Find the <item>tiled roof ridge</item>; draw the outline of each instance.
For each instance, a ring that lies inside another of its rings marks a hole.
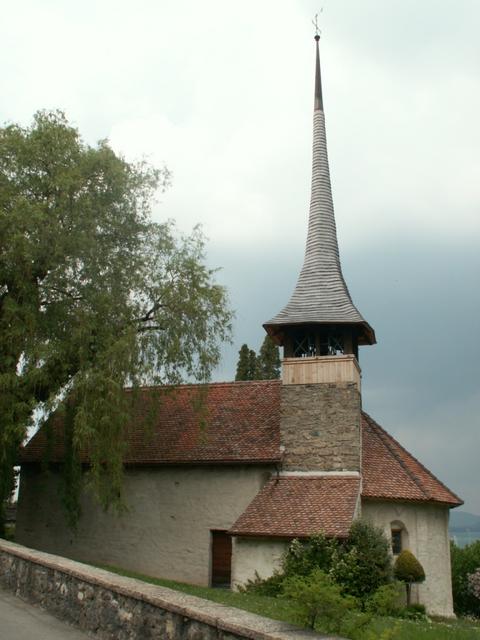
[[[373,431],[376,436],[395,458],[409,476],[424,494],[427,500],[436,500],[434,496],[428,491],[422,482],[412,470],[406,465],[402,459],[390,444],[392,440],[402,451],[419,465],[423,471],[439,484],[461,504],[465,503],[461,498],[450,489],[428,469],[411,453],[404,448],[396,438],[395,438],[380,425],[368,414],[362,410],[362,414]]]
[[[142,385],[138,387],[125,387],[124,392],[138,391],[151,391],[166,390],[207,388],[231,386],[266,385],[268,384],[281,385],[281,379],[270,379],[268,380],[258,380],[236,381],[201,382],[195,383],[187,383],[156,385]]]

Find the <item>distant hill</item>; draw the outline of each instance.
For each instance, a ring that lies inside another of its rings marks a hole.
[[[450,511],[450,521],[449,528],[451,532],[458,531],[463,531],[467,530],[480,532],[480,516],[466,512],[454,510]]]
[[[460,547],[470,544],[480,539],[480,516],[466,512],[453,510],[450,513],[449,534],[451,539]]]

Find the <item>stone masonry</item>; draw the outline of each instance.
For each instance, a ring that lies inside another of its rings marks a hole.
[[[172,590],[120,576],[70,560],[30,549],[0,539],[0,587],[7,589],[23,599],[40,606],[59,618],[65,620],[98,638],[109,640],[151,640],[160,638],[167,640],[341,640],[319,635],[293,626]]]
[[[318,471],[361,471],[361,397],[356,383],[346,382],[344,383],[333,383],[282,385],[281,398],[281,444],[285,447],[283,463],[283,470]]]

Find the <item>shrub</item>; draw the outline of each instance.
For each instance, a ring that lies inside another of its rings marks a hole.
[[[469,615],[480,616],[480,604],[469,584],[468,576],[475,573],[480,566],[480,540],[461,548],[452,543],[451,548],[452,584],[454,607],[455,613],[461,615]]]
[[[480,566],[476,571],[472,573],[467,576],[469,588],[470,592],[475,598],[480,599]]]
[[[424,605],[418,603],[414,603],[407,606],[400,612],[400,617],[411,620],[429,620],[426,614],[426,610]]]
[[[398,616],[404,608],[403,605],[402,598],[404,591],[403,585],[399,582],[392,582],[392,583],[381,586],[367,599],[365,609],[369,612],[375,615],[382,616]]]
[[[338,542],[334,539],[328,539],[324,534],[320,533],[312,536],[305,540],[301,540],[296,539],[292,541],[284,557],[282,566],[284,574],[288,576],[292,575],[303,576],[309,575],[315,569],[320,569],[327,573],[331,570],[332,558],[338,546]]]
[[[403,550],[397,558],[394,567],[394,576],[399,580],[406,584],[407,592],[407,608],[410,604],[411,586],[414,583],[424,582],[425,578],[425,573],[421,564],[410,550]]]
[[[326,631],[331,632],[336,632],[340,631],[342,620],[346,613],[355,606],[355,599],[342,596],[341,590],[326,573],[319,569],[315,569],[307,576],[289,576],[284,579],[283,586],[283,594],[295,603],[298,621],[314,629],[317,621],[321,619]]]
[[[246,581],[248,582],[238,590],[263,596],[274,597],[280,594],[282,590],[284,575],[283,573],[275,572],[271,577],[264,579],[260,578],[257,572],[255,572],[255,579]]]
[[[329,574],[333,554],[338,545],[336,540],[327,538],[321,533],[304,540],[293,539],[283,557],[281,571],[275,573],[269,578],[262,580],[257,573],[254,580],[248,581],[244,588],[248,592],[260,595],[276,596],[281,593],[284,578],[291,576],[308,576],[316,569],[320,569]]]
[[[352,524],[348,540],[341,544],[335,539],[329,539],[323,534],[317,534],[305,540],[293,540],[284,556],[282,563],[282,571],[265,580],[256,579],[245,586],[246,590],[257,594],[274,596],[281,592],[283,579],[292,576],[308,576],[318,569],[331,576],[336,583],[340,585],[343,594],[359,598],[363,607],[364,601],[381,586],[388,583],[392,578],[392,567],[389,542],[384,535],[382,530],[364,521],[356,521]]]
[[[352,524],[348,539],[345,544],[334,551],[332,561],[331,576],[343,587],[343,592],[360,599],[363,607],[366,599],[370,596],[381,586],[391,581],[392,577],[392,563],[389,543],[382,530],[365,521],[357,520]]]

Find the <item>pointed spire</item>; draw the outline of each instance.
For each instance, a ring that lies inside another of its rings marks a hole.
[[[316,34],[315,36],[316,46],[316,59],[315,82],[314,112],[318,110],[323,111],[323,101],[321,79],[320,63],[319,46],[320,35]]]
[[[279,344],[283,344],[284,337],[288,330],[301,325],[354,325],[359,344],[372,344],[376,343],[374,331],[361,315],[353,303],[342,273],[339,255],[330,178],[327,149],[321,82],[318,30],[315,37],[316,45],[315,94],[314,107],[312,179],[310,209],[307,240],[304,263],[296,287],[290,300],[285,308],[264,326],[267,331]]]

